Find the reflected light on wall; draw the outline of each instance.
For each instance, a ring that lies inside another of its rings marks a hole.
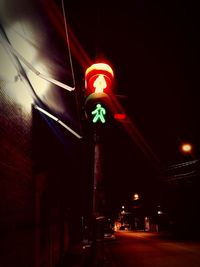
[[[33,102],[33,100],[32,96],[25,85],[24,82],[19,75],[19,74],[12,59],[8,54],[4,48],[3,48],[0,43],[0,57],[2,61],[0,63],[0,79],[6,94],[11,100],[22,106],[22,110],[26,113],[31,111],[31,106]]]
[[[47,92],[51,84],[47,81],[43,79],[37,75],[29,69],[24,65],[23,65],[26,70],[26,73],[34,89],[35,90],[36,90],[39,97],[40,97],[44,96]],[[40,64],[38,64],[33,67],[39,71],[39,72],[44,73],[45,73],[47,77],[51,75],[48,74],[48,72],[44,65]]]
[[[29,25],[28,22],[23,21],[25,22],[19,21],[21,22],[16,22],[13,24],[8,28],[6,28],[6,33],[11,44],[16,51],[20,54],[29,62],[34,62],[34,60],[36,57],[37,52],[37,48],[36,44],[33,43],[34,37],[33,31]]]
[[[0,42],[0,56],[1,60],[0,65],[0,74],[1,80],[5,80],[9,82],[14,82],[16,76],[18,76],[18,73],[15,67],[14,66],[13,61],[12,63],[10,56],[9,58],[8,54]]]
[[[14,87],[13,88],[9,88],[9,90],[12,90],[12,96],[13,96],[15,101],[22,106],[22,110],[26,112],[26,113],[30,113],[32,108],[33,100],[33,99],[30,93],[27,89],[27,87],[24,82],[20,79],[18,79],[15,83]]]
[[[47,68],[45,68],[44,64],[40,63],[39,59],[37,57],[39,51],[38,50],[37,44],[34,42],[38,39],[35,36],[34,29],[32,29],[31,24],[26,21],[15,22],[9,29],[6,29],[6,32],[11,43],[11,44],[16,51],[23,56],[24,59],[32,65],[38,71],[46,75],[47,77],[50,76],[47,70]],[[19,59],[23,67],[26,71],[26,73],[34,89],[39,89],[39,95],[41,96],[45,94],[49,86],[49,82],[46,81],[37,75],[31,70]]]

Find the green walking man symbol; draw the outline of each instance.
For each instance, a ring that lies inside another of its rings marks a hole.
[[[96,123],[99,119],[102,123],[105,123],[105,118],[106,110],[105,108],[100,105],[102,104],[97,104],[95,109],[91,112],[94,116],[92,121],[94,122],[92,123]]]

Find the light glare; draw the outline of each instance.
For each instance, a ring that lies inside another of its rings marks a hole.
[[[103,63],[97,63],[92,65],[86,70],[85,75],[86,77],[88,74],[89,73],[92,71],[97,70],[103,70],[109,72],[113,77],[114,75],[112,68],[107,64]]]
[[[186,153],[190,153],[192,150],[192,145],[188,143],[184,144],[182,146],[182,151]]]

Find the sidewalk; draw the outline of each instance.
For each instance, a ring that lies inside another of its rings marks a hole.
[[[87,243],[81,242],[72,246],[69,252],[65,257],[62,263],[59,267],[112,267],[112,261],[109,255],[109,253],[105,245],[104,252],[104,257],[103,262],[98,261],[94,262],[92,259],[91,243]]]
[[[86,243],[81,242],[72,245],[69,251],[65,256],[60,266],[58,267],[90,267],[91,265],[90,260],[91,262],[91,256],[90,252],[91,247],[90,244],[86,244]]]
[[[64,257],[61,264],[60,263],[59,267],[82,267],[83,255],[83,251],[81,244],[75,244],[77,245],[73,245],[68,252]]]

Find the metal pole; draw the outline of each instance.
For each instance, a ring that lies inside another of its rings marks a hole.
[[[99,192],[101,189],[102,178],[101,161],[101,150],[100,137],[96,131],[94,133],[94,172],[93,191],[93,216],[96,217],[100,215],[99,207],[101,199],[99,199],[100,192]]]
[[[104,226],[103,228],[104,222],[103,210],[104,206],[103,192],[102,183],[102,168],[101,164],[102,150],[101,146],[100,137],[99,135],[95,130],[94,135],[94,172],[93,193],[93,250],[92,248],[93,253],[92,258],[93,256],[93,266],[97,267],[98,266],[102,266],[104,259]]]

